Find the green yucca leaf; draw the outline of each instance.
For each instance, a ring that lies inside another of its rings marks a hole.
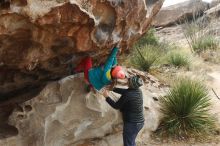
[[[135,47],[134,50],[135,50],[132,55],[131,59],[131,63],[139,69],[145,71],[149,71],[149,70],[151,67],[156,61],[159,57],[159,54],[157,50],[155,50],[156,46],[148,45],[140,47]]]
[[[209,96],[208,95],[208,90],[201,82],[184,78],[177,81],[177,82],[172,89],[168,92],[167,96],[163,97],[161,97],[161,110],[164,115],[164,117],[162,120],[162,127],[166,130],[173,134],[181,135],[185,135],[192,132],[200,133],[204,131],[204,129],[206,129],[214,126],[214,122],[213,117],[209,114],[209,110],[211,105]]]

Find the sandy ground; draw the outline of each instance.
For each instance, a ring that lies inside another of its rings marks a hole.
[[[220,98],[219,100],[220,96],[220,69],[215,71],[207,74],[211,77],[212,77],[212,81],[211,81],[207,84],[209,84],[209,88],[210,86],[214,91],[211,90],[210,93],[211,91],[210,95],[212,98],[213,107],[212,110],[213,113],[217,115],[216,116],[220,124]],[[214,93],[214,92],[217,93],[216,94],[216,96]]]

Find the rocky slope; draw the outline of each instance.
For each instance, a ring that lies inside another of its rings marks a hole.
[[[188,1],[171,6],[163,8],[160,11],[155,18],[151,24],[157,28],[156,34],[159,37],[161,41],[168,41],[168,42],[177,44],[181,46],[187,46],[188,48],[188,44],[184,34],[184,30],[185,24],[183,23],[188,23],[190,24],[192,22],[200,25],[204,28],[198,33],[205,34],[214,36],[218,39],[220,39],[219,35],[220,33],[220,16],[220,7],[219,0],[213,1],[209,4],[201,1],[202,0],[192,0]],[[196,16],[198,17],[191,18],[196,14],[200,13],[201,14]],[[184,18],[185,20],[181,22]]]
[[[173,25],[181,23],[184,19],[188,19],[189,20],[193,18],[194,17],[202,16],[205,10],[209,9],[209,4],[200,0],[190,0],[177,4],[162,8],[155,18],[152,23],[153,26],[158,27],[164,27]]]

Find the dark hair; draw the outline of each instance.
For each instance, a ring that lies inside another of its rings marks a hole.
[[[141,77],[138,75],[134,76],[129,78],[129,87],[132,88],[138,88],[142,86],[143,85],[143,81]]]

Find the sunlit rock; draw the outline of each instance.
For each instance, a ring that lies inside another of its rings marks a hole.
[[[74,76],[69,76],[59,81],[56,81],[49,84],[42,90],[38,96],[28,101],[18,105],[9,118],[9,123],[18,129],[18,134],[16,137],[0,140],[0,145],[12,145],[16,140],[16,146],[78,146],[93,144],[96,146],[123,146],[122,135],[122,121],[120,112],[111,108],[107,103],[102,95],[98,93],[96,95],[92,92],[86,93],[84,89],[85,85],[81,75],[76,75]],[[139,74],[144,79],[145,85],[141,88],[144,96],[144,104],[145,126],[139,136],[138,141],[145,141],[149,138],[151,131],[155,131],[159,123],[160,118],[158,101],[153,99],[164,95],[168,88],[162,84],[154,77],[148,74],[134,70],[129,69],[128,72],[130,75],[135,74]],[[116,94],[111,93],[111,97],[116,100],[120,97]],[[119,86],[123,87],[119,80]]]

